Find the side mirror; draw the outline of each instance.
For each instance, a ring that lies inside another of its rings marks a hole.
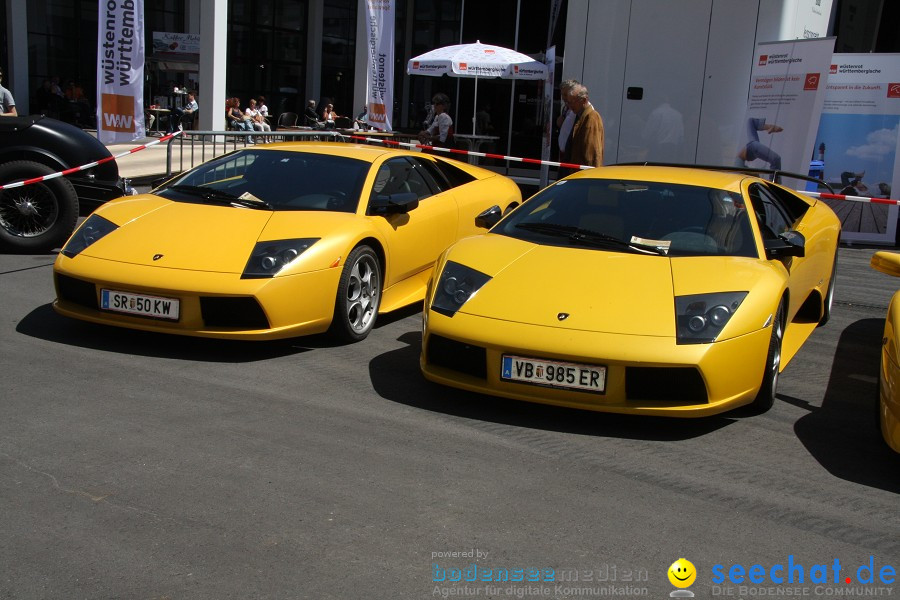
[[[375,198],[371,205],[371,213],[377,215],[404,214],[418,207],[419,202],[417,194],[410,192],[403,192],[389,195],[380,195]]]
[[[766,258],[770,260],[775,260],[790,257],[805,257],[805,238],[801,233],[791,230],[781,234],[775,239],[769,240],[765,240],[764,245]]]
[[[502,209],[497,205],[495,205],[478,214],[475,218],[475,223],[476,227],[488,229],[492,228],[495,224],[499,222],[502,217]]]
[[[870,266],[877,271],[893,276],[900,277],[900,254],[894,252],[878,251],[871,257]]]

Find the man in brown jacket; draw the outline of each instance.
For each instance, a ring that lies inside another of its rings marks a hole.
[[[569,162],[577,164],[599,167],[603,165],[604,137],[604,130],[601,116],[590,103],[588,90],[584,85],[578,84],[570,91],[567,97],[567,103],[570,110],[574,111],[577,116],[573,129],[569,157]]]

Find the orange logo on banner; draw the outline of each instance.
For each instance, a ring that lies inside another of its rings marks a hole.
[[[102,128],[110,131],[131,133],[135,131],[135,120],[134,109],[135,101],[133,96],[128,96],[112,94],[102,94],[101,107]]]
[[[889,83],[888,85],[887,98],[900,98],[900,83]]]
[[[413,69],[418,69],[419,67],[419,61],[414,61],[413,64]]]
[[[837,74],[838,70],[838,66],[837,64],[833,64],[831,65],[830,66],[830,74]]]
[[[384,104],[371,104],[370,102],[369,107],[368,120],[375,122],[386,123],[387,119],[386,113],[386,109]]]
[[[765,66],[767,63],[768,55],[760,55],[758,66]]]
[[[810,73],[806,75],[804,90],[817,90],[819,85],[820,73]]]
[[[460,70],[467,70],[467,63],[460,63],[459,66]]]

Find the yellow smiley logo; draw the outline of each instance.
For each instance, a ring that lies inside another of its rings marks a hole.
[[[686,588],[692,585],[696,578],[697,572],[693,564],[685,558],[680,558],[669,567],[668,574],[669,580],[673,586],[680,588]]]

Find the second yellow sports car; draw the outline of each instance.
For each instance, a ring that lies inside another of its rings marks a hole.
[[[378,314],[421,301],[437,255],[461,237],[477,233],[476,218],[481,212],[507,210],[522,201],[519,189],[512,180],[471,165],[419,153],[345,144],[300,142],[251,147],[217,158],[173,179],[149,193],[108,202],[87,218],[65,245],[53,266],[57,297],[54,307],[60,314],[93,322],[151,331],[221,338],[274,339],[330,331],[345,341],[361,340],[369,334]]]
[[[879,393],[878,418],[882,435],[888,446],[896,452],[900,453],[900,290],[893,295],[888,307],[882,340],[878,393]],[[879,251],[872,256],[870,264],[874,269],[887,274],[900,277],[900,254],[893,252]]]
[[[686,417],[713,414],[751,403],[755,411],[767,410],[774,401],[778,375],[816,326],[829,320],[841,223],[827,205],[750,174],[670,167],[616,166],[581,172],[544,189],[494,226],[489,233],[461,240],[440,257],[426,299],[421,367],[426,378],[447,385],[508,398],[601,411]]]

